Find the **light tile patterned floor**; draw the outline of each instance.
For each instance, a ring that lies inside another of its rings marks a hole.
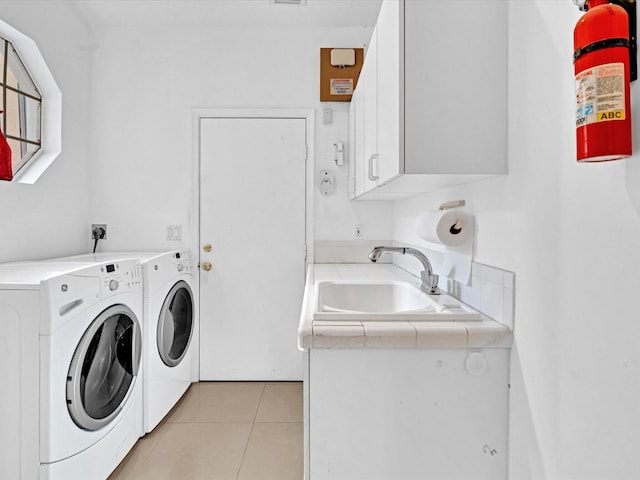
[[[192,385],[180,401],[155,430],[139,440],[133,449],[113,473],[108,480],[162,480],[166,479],[199,480],[303,480],[303,431],[302,382],[200,382]]]

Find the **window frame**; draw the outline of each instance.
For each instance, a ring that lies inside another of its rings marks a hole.
[[[21,88],[19,83],[16,88],[8,82],[8,75],[11,70],[9,59],[10,51],[14,52],[16,59],[24,71],[29,75],[24,64],[10,41],[0,35],[0,50],[3,56],[2,74],[0,80],[0,86],[2,97],[2,103],[4,111],[0,119],[1,127],[4,137],[9,141],[18,142],[20,153],[20,162],[14,176],[29,163],[29,161],[41,148],[40,136],[42,120],[41,112],[42,100],[41,94],[30,77],[29,80],[34,92]],[[18,134],[14,135],[7,127],[9,114],[7,110],[7,104],[9,92],[17,96],[18,119]],[[28,123],[29,110],[26,105],[27,99],[36,102],[37,122],[34,132],[28,130],[30,121]],[[29,151],[29,146],[37,147],[35,151]],[[36,134],[36,139],[32,141],[33,136],[28,133]]]
[[[40,147],[15,174],[11,182],[0,182],[1,183],[18,183],[33,184],[55,160],[61,152],[62,126],[62,97],[61,92],[52,74],[34,41],[0,19],[0,37],[10,42],[38,91],[41,97],[40,126]]]

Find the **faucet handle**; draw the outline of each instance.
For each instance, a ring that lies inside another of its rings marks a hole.
[[[421,271],[421,277],[422,281],[421,290],[428,294],[433,295],[439,295],[441,292],[438,286],[439,275],[433,274],[429,274],[425,271]]]

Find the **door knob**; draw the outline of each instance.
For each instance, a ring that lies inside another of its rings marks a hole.
[[[210,243],[207,243],[203,244],[203,250],[206,252],[210,252],[212,248],[212,245]]]
[[[208,271],[210,271],[212,268],[212,263],[207,261],[208,262],[204,262],[202,265],[203,270]]]

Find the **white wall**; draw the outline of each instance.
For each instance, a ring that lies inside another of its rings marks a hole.
[[[353,206],[346,199],[347,166],[338,169],[333,162],[331,147],[336,140],[348,141],[348,104],[319,102],[319,55],[321,47],[363,46],[370,38],[372,28],[302,28],[292,27],[270,28],[240,28],[234,27],[199,29],[178,26],[170,29],[95,29],[93,34],[92,105],[92,190],[98,199],[92,209],[92,221],[108,223],[108,238],[100,248],[106,250],[129,249],[160,249],[196,245],[197,220],[193,214],[194,163],[192,109],[199,107],[316,107],[316,171],[329,168],[336,173],[338,193],[329,199],[321,198],[316,187],[316,239],[352,239],[354,225],[359,222],[370,235],[377,235],[381,228],[389,239],[391,235],[391,208],[386,206],[387,218],[382,227],[371,206]],[[165,241],[166,224],[182,224],[183,243]],[[334,108],[333,124],[324,126],[321,115],[323,105]],[[238,165],[251,175],[251,165]]]
[[[394,240],[425,246],[413,233],[413,218],[423,210],[434,209],[443,201],[465,199],[476,220],[475,261],[516,272],[515,346],[511,364],[510,480],[624,480],[638,478],[640,439],[640,320],[635,300],[640,290],[640,154],[619,162],[580,165],[575,162],[574,99],[573,66],[571,62],[573,28],[580,14],[570,1],[535,0],[510,2],[509,82],[509,176],[395,202]],[[640,82],[634,82],[632,93],[637,134],[640,120]],[[640,146],[640,136],[635,135],[636,152]]]
[[[327,199],[316,197],[316,235],[318,239],[351,240],[355,222],[364,226],[365,238],[386,238],[389,233],[390,209],[394,209],[394,240],[421,245],[411,230],[414,216],[447,200],[465,198],[477,221],[476,261],[516,272],[516,344],[512,355],[511,438],[511,480],[624,480],[637,477],[640,443],[640,323],[634,300],[640,288],[640,158],[598,165],[577,165],[574,160],[572,31],[579,14],[570,1],[512,1],[510,16],[510,173],[505,177],[387,204],[346,201],[346,167],[339,170],[331,164],[330,147],[335,139],[347,140],[346,105],[334,104],[334,125],[323,126],[318,98],[318,56],[320,47],[360,46],[368,41],[370,29],[346,28],[213,29],[195,32],[185,27],[141,31],[92,29],[91,38],[66,2],[1,0],[0,17],[36,40],[63,93],[63,153],[34,186],[0,182],[0,211],[6,220],[1,228],[0,261],[46,257],[89,250],[89,223],[109,223],[109,237],[101,249],[157,249],[178,246],[164,241],[166,223],[183,224],[184,245],[191,246],[193,171],[191,108],[196,107],[317,107],[316,169],[333,168],[338,175],[338,193]],[[633,96],[635,118],[640,119],[638,81]]]
[[[90,243],[90,229],[89,220],[90,198],[88,182],[89,162],[88,148],[89,144],[89,66],[88,29],[67,3],[44,1],[0,1],[0,18],[35,41],[62,91],[63,110],[62,121],[62,154],[33,186],[0,181],[0,215],[3,220],[0,229],[0,262],[37,259],[68,254],[87,248]]]
[[[361,226],[362,238],[365,242],[371,240],[389,240],[392,236],[392,203],[383,201],[347,201],[348,195],[348,161],[348,144],[349,140],[348,127],[348,113],[349,103],[333,103],[319,104],[318,109],[320,128],[317,129],[316,148],[316,171],[327,169],[336,173],[337,182],[334,194],[326,197],[322,196],[316,187],[315,205],[316,233],[316,239],[338,241],[342,243],[355,240],[355,225]],[[334,160],[335,153],[333,144],[337,140],[344,141],[345,157],[345,166],[337,167]],[[323,108],[327,106],[333,110],[333,125],[322,125],[321,113]],[[318,70],[314,70],[311,74],[315,75]]]

